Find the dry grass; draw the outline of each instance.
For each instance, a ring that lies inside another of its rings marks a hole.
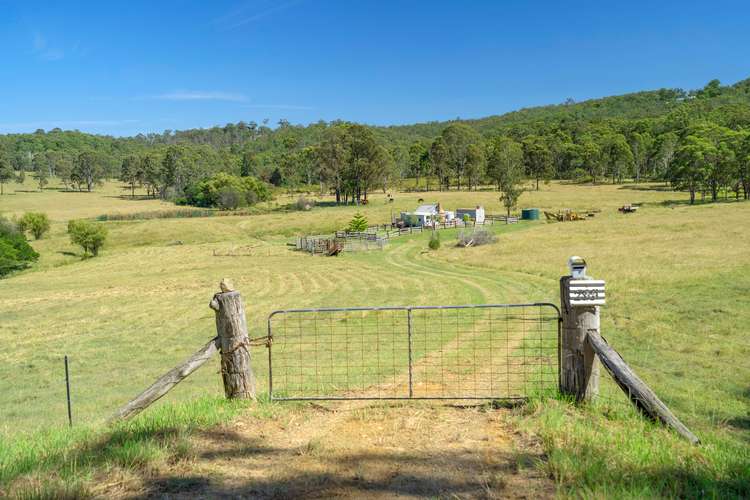
[[[689,495],[690,488],[703,488],[709,496],[739,496],[750,475],[747,445],[749,422],[750,340],[744,325],[750,324],[750,203],[727,203],[688,207],[683,193],[618,186],[574,186],[555,183],[522,195],[521,204],[549,210],[598,208],[603,211],[587,222],[538,223],[496,227],[499,244],[465,249],[448,246],[426,254],[427,234],[394,241],[386,251],[329,258],[312,257],[285,250],[289,235],[326,232],[343,227],[358,209],[372,222],[388,222],[390,214],[414,208],[418,198],[440,201],[448,208],[484,204],[490,212],[502,212],[496,192],[396,194],[392,205],[376,194],[364,208],[318,206],[310,211],[241,217],[107,222],[111,237],[100,258],[82,260],[66,238],[65,220],[121,211],[163,210],[163,202],[122,200],[115,184],[94,193],[20,192],[0,197],[0,212],[46,211],[54,221],[50,236],[33,244],[42,255],[37,267],[0,282],[0,341],[9,348],[0,353],[1,432],[6,435],[65,423],[62,355],[71,355],[74,419],[80,424],[96,424],[167,368],[182,359],[214,333],[213,314],[206,305],[221,278],[228,275],[245,297],[253,336],[262,334],[267,312],[283,307],[557,301],[557,281],[570,254],[583,255],[590,263],[591,275],[608,280],[608,302],[602,313],[604,335],[707,444],[695,452],[686,448],[671,434],[647,424],[616,404],[580,411],[554,403],[540,405],[532,415],[519,417],[518,424],[541,436],[549,459],[547,466],[564,494],[586,491],[593,496],[632,496]],[[213,365],[198,372],[168,396],[169,403],[220,392],[220,380]],[[213,258],[213,251],[237,246],[267,249],[245,257]],[[626,203],[645,203],[639,213],[621,216],[615,208]],[[327,437],[310,445],[309,455],[314,458],[332,442]],[[607,385],[603,394],[622,403],[622,395]],[[606,462],[596,459],[614,448],[621,451]],[[262,375],[265,361],[257,350],[256,367]]]

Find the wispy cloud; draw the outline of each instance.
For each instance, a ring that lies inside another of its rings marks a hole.
[[[180,101],[223,101],[242,102],[247,101],[247,97],[242,94],[220,91],[198,91],[181,90],[162,94],[133,98],[136,100],[157,100]]]
[[[291,110],[312,110],[317,109],[310,106],[306,106],[286,104],[249,104],[243,106],[244,108],[255,109],[268,109]]]
[[[33,52],[39,59],[47,61],[57,61],[62,59],[66,56],[62,49],[55,47],[51,47],[44,36],[38,32],[34,32],[32,42]]]
[[[293,0],[285,2],[272,2],[270,4],[263,5],[256,2],[247,2],[230,12],[220,17],[214,19],[213,23],[223,30],[232,30],[257,21],[267,17],[300,3],[303,0]]]

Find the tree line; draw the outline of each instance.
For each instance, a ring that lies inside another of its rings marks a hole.
[[[57,129],[0,136],[0,193],[9,180],[30,175],[42,190],[55,175],[71,190],[93,190],[104,179],[120,179],[132,197],[140,187],[150,196],[191,203],[222,199],[217,195],[198,196],[211,186],[242,191],[223,197],[250,204],[267,196],[261,184],[334,193],[339,203],[363,203],[374,190],[387,190],[408,178],[404,185],[414,189],[474,189],[487,184],[495,185],[509,201],[514,195],[507,187],[531,178],[534,188],[547,179],[596,182],[659,180],[689,192],[692,201],[699,195],[717,200],[722,194],[748,198],[750,188],[748,176],[750,149],[750,79],[727,87],[714,80],[699,90],[664,89],[586,101],[533,108],[478,120],[456,120],[404,126],[376,127],[336,121],[299,126],[282,119],[275,128],[252,122],[215,127],[118,138]],[[235,178],[216,178],[220,172]]]

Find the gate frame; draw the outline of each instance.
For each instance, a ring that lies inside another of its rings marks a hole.
[[[272,311],[267,318],[267,331],[266,344],[268,352],[268,391],[269,401],[297,401],[392,400],[496,400],[512,401],[529,399],[527,397],[501,397],[479,396],[456,397],[452,396],[413,396],[413,377],[412,370],[413,366],[412,349],[412,310],[445,310],[497,308],[502,309],[533,307],[551,307],[557,315],[557,357],[558,391],[561,386],[561,336],[563,317],[560,309],[556,304],[549,302],[526,303],[480,304],[423,306],[365,306],[343,307],[305,308],[281,309]],[[408,367],[408,384],[409,396],[356,397],[336,396],[314,396],[273,398],[273,380],[272,357],[273,335],[271,322],[275,315],[290,313],[347,312],[351,311],[407,311]]]

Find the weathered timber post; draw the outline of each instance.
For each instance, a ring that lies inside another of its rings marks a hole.
[[[255,378],[251,369],[248,332],[244,308],[240,292],[234,291],[229,280],[223,279],[220,284],[221,292],[214,295],[209,305],[215,311],[217,332],[221,357],[221,368],[225,394],[228,399],[243,398],[255,399],[256,395]]]
[[[585,275],[585,261],[579,257],[571,257],[569,263],[571,275],[560,278],[561,311],[562,315],[560,374],[560,389],[561,393],[573,396],[576,401],[589,401],[598,395],[600,371],[599,362],[588,338],[588,332],[600,333],[600,323],[599,303],[603,303],[603,282],[600,300],[596,289],[591,288],[592,292],[581,282],[590,280],[591,285],[598,283]],[[580,297],[580,300],[571,300],[571,291],[575,297]],[[581,290],[586,290],[581,296]]]

